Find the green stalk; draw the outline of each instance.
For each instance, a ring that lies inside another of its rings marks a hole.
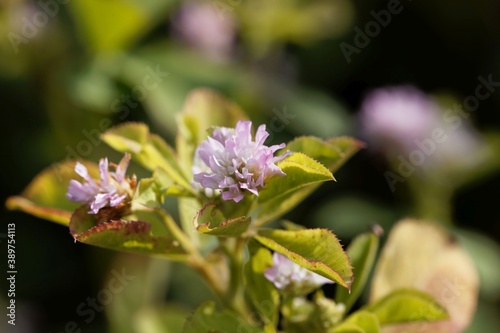
[[[229,274],[230,272],[229,288],[226,295],[227,302],[231,304],[231,308],[241,315],[244,318],[249,318],[251,312],[245,299],[245,292],[243,282],[243,269],[244,251],[246,242],[246,238],[239,237],[237,238],[222,239],[221,242],[222,248],[229,261]]]

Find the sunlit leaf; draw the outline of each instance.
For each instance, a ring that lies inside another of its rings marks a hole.
[[[149,133],[149,129],[146,124],[129,122],[112,128],[101,135],[101,139],[117,151],[124,152],[128,152],[132,154],[139,154],[143,148],[143,147],[148,141]]]
[[[190,171],[196,147],[207,137],[210,129],[215,126],[228,127],[235,127],[237,121],[247,119],[247,116],[240,107],[214,91],[207,89],[195,89],[187,97],[178,119],[179,130],[176,142],[179,156],[183,165]]]
[[[353,278],[353,271],[348,257],[335,235],[330,231],[326,229],[309,229],[296,231],[292,231],[268,229],[262,229],[254,236],[259,242],[273,250],[282,254],[301,266],[336,282],[340,285],[350,290]]]
[[[397,323],[406,323],[418,321],[432,321],[448,319],[449,317],[445,308],[441,305],[430,295],[414,289],[400,289],[392,292],[388,295],[381,299],[362,308],[376,315],[381,325]]]
[[[302,225],[294,223],[295,222],[288,221],[284,221],[283,220],[282,225],[285,230],[294,231],[302,230],[306,229],[306,227]]]
[[[113,148],[121,152],[126,152],[131,153],[133,158],[143,165],[146,169],[154,170],[159,167],[163,168],[166,174],[177,184],[181,186],[187,191],[191,191],[191,186],[184,172],[178,163],[175,151],[160,137],[154,134],[150,134],[147,125],[140,123],[124,123],[105,132],[101,135],[101,139]]]
[[[141,206],[146,207],[157,207],[161,204],[162,200],[162,194],[159,189],[156,180],[153,178],[142,178],[137,185],[137,188],[132,201],[132,209],[136,209]]]
[[[276,324],[278,319],[278,310],[280,297],[278,291],[270,281],[265,278],[264,273],[266,269],[270,268],[273,264],[272,256],[271,252],[254,241],[250,241],[248,245],[249,253],[249,260],[244,266],[245,289],[255,308],[256,308],[264,322]]]
[[[329,37],[334,37],[342,34],[351,23],[353,16],[353,8],[351,3],[342,1],[298,2],[259,2],[258,9],[253,2],[244,2],[235,8],[239,13],[243,41],[247,44],[249,49],[260,54],[266,54],[274,46],[290,43],[295,44],[308,44]],[[224,13],[226,7],[220,7],[219,12]],[[233,11],[230,6],[227,11]]]
[[[283,151],[283,152],[288,150],[305,154],[315,160],[322,162],[332,173],[337,170],[354,154],[364,145],[362,143],[354,139],[347,137],[332,138],[327,140],[323,140],[313,137],[301,137],[291,141]],[[259,206],[257,213],[257,217],[256,224],[261,226],[283,215],[295,207],[317,189],[321,183],[315,183],[290,191],[287,195],[275,197],[268,200]],[[266,198],[263,191],[262,195]]]
[[[348,317],[345,321],[346,324],[353,324],[360,328],[367,333],[380,333],[380,325],[377,316],[370,312],[361,310],[354,313]],[[340,332],[346,332],[341,330],[334,330],[335,333]],[[350,326],[348,325],[345,327],[347,328]],[[338,325],[341,326],[343,325]]]
[[[325,140],[311,136],[306,136],[302,137],[299,137],[289,142],[286,147],[286,150],[297,152],[302,152],[326,166],[330,171],[334,172],[340,168],[345,162],[364,146],[362,142],[350,137],[336,137]]]
[[[162,13],[166,13],[166,8],[167,10],[175,1],[156,1],[152,0],[144,1],[130,0],[132,1],[108,0],[104,1],[94,0],[73,0],[67,3],[75,19],[78,30],[92,51],[101,52],[118,51],[130,45],[152,28],[157,21],[162,18]]]
[[[263,203],[271,199],[275,199],[281,196],[286,196],[291,192],[311,184],[334,180],[334,178],[330,171],[324,166],[308,156],[301,153],[293,153],[292,155],[277,163],[277,165],[287,176],[278,176],[272,177],[266,184],[266,188],[259,193],[259,202]]]
[[[373,233],[369,233],[358,236],[354,239],[347,249],[347,254],[349,255],[354,271],[355,277],[350,294],[346,289],[338,289],[335,298],[336,302],[345,304],[347,313],[354,304],[360,295],[367,281],[370,272],[374,263],[378,247],[379,241],[378,237]]]
[[[181,115],[184,122],[191,124],[190,128],[192,129],[193,141],[195,144],[199,144],[207,137],[208,131],[211,127],[217,126],[228,127],[235,127],[237,121],[247,119],[246,115],[242,109],[231,101],[214,91],[207,89],[198,89],[191,92],[186,99]]]
[[[363,328],[354,323],[350,322],[344,322],[342,323],[331,330],[331,333],[367,333]]]
[[[263,333],[277,333],[276,328],[275,330],[275,325],[271,324],[268,324],[264,326],[264,330]]]

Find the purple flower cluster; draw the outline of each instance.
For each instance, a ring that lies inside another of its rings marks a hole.
[[[75,172],[84,179],[84,183],[74,180],[70,180],[66,196],[70,200],[76,202],[89,204],[90,208],[89,214],[97,214],[100,209],[106,207],[118,207],[127,197],[131,195],[132,188],[130,179],[126,178],[125,174],[130,161],[130,154],[125,154],[119,164],[115,166],[115,172],[110,172],[107,158],[100,159],[99,168],[100,179],[98,181],[91,178],[86,167],[78,161],[75,166]]]
[[[188,0],[183,2],[178,12],[174,14],[173,21],[173,26],[175,34],[185,43],[191,47],[196,49],[209,58],[217,61],[221,61],[229,59],[234,50],[237,25],[235,17],[230,11],[226,11],[222,14],[215,10],[212,3],[200,1],[192,1]],[[224,15],[223,20],[221,15]]]
[[[264,272],[264,276],[275,285],[277,289],[287,292],[291,292],[296,295],[301,295],[306,294],[320,287],[324,284],[330,284],[335,282],[308,270],[295,263],[279,253],[275,252],[273,255],[273,266]]]
[[[360,118],[363,134],[370,146],[380,150],[390,157],[402,158],[401,154],[407,155],[413,164],[420,164],[411,160],[411,156],[418,154],[423,157],[418,159],[426,162],[425,166],[435,166],[444,167],[448,169],[464,166],[474,168],[476,164],[484,158],[484,154],[488,154],[480,136],[466,119],[461,119],[457,116],[447,116],[448,110],[443,110],[436,100],[414,87],[410,86],[395,86],[376,89],[370,92],[363,101],[360,114]],[[438,135],[434,133],[442,133]]]
[[[200,166],[193,166],[194,181],[199,183],[204,188],[222,191],[222,199],[227,200],[241,201],[244,196],[244,191],[248,191],[256,195],[263,186],[268,178],[276,175],[285,176],[285,174],[275,163],[285,158],[287,154],[275,157],[274,152],[285,147],[284,143],[269,147],[263,144],[269,135],[264,124],[258,127],[254,140],[252,139],[251,126],[251,121],[239,121],[234,128],[217,127],[209,137],[199,145],[196,153],[207,168],[207,172],[199,172]]]
[[[414,141],[428,136],[438,121],[439,108],[437,104],[424,93],[412,86],[395,86],[376,89],[370,92],[363,101],[360,114],[363,133],[370,143],[376,147],[386,149],[392,144],[400,144],[404,150],[410,150],[414,148]]]

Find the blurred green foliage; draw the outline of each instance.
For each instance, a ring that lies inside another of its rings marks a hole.
[[[342,0],[288,1],[234,0],[201,1],[213,12],[194,29],[201,33],[206,31],[209,40],[215,39],[209,24],[232,19],[235,29],[229,32],[229,51],[213,57],[223,46],[211,49],[186,37],[179,16],[186,1],[166,0],[93,0],[47,1],[5,0],[0,6],[0,95],[3,105],[1,128],[6,156],[2,165],[2,198],[19,193],[40,170],[68,157],[95,160],[105,155],[117,161],[119,155],[98,141],[98,135],[114,124],[138,120],[147,122],[155,131],[171,142],[177,130],[176,117],[188,92],[201,86],[214,88],[239,103],[256,123],[267,123],[275,143],[300,135],[336,136],[356,133],[355,113],[364,94],[369,89],[388,84],[412,83],[427,92],[444,94],[459,100],[474,93],[477,76],[492,74],[494,79],[500,80],[499,20],[500,4],[493,0],[473,2],[447,0],[435,3],[402,1],[403,10],[348,63],[339,46],[342,42],[353,44],[356,34],[354,26],[363,30],[367,23],[374,20],[372,12],[387,9],[387,1],[373,0],[363,2]],[[62,331],[68,321],[76,320],[84,332],[134,332],[135,328],[153,325],[157,317],[153,310],[143,309],[134,324],[130,310],[140,307],[116,299],[109,307],[107,321],[102,311],[96,311],[96,319],[87,323],[74,312],[80,303],[98,294],[114,264],[139,260],[74,243],[66,229],[17,212],[2,210],[2,225],[15,222],[17,227],[18,291],[19,316],[26,321],[24,332]],[[338,184],[324,186],[290,215],[296,221],[307,225],[332,228],[345,244],[373,222],[388,228],[400,217],[416,213],[411,200],[413,188],[403,186],[392,194],[383,176],[390,167],[381,157],[366,150],[335,176]],[[500,176],[497,171],[468,184],[451,194],[449,209],[459,240],[471,254],[479,270],[481,281],[479,311],[469,332],[494,332],[500,325],[495,316],[499,309],[499,264],[500,214],[497,208],[500,184]],[[133,266],[132,271],[139,279],[152,279],[153,291],[138,287],[119,296],[142,300],[146,304],[167,298],[183,304],[187,310],[211,296],[191,273],[141,257],[140,261],[146,267]],[[496,135],[500,125],[500,93],[496,91],[471,117],[478,130]],[[140,178],[145,172],[136,164],[134,170]],[[170,280],[169,290],[160,289]],[[0,303],[4,301],[4,283]]]

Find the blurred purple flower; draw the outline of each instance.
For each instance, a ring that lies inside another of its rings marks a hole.
[[[320,287],[324,284],[331,284],[335,282],[308,270],[295,263],[286,257],[274,251],[273,256],[273,266],[264,272],[264,276],[275,285],[277,289],[287,292],[290,292],[297,296],[306,294]]]
[[[438,121],[438,110],[439,108],[435,102],[422,92],[411,86],[401,86],[376,89],[367,95],[362,104],[360,117],[363,134],[370,143],[377,148],[388,149],[387,145],[396,144],[401,145],[404,150],[411,149],[414,145],[414,141],[428,136]]]
[[[174,28],[181,39],[191,46],[199,50],[207,56],[219,60],[228,58],[232,50],[236,32],[236,21],[229,11],[220,12],[216,5],[208,2],[196,1],[188,1],[183,4],[181,8],[174,18]]]
[[[288,154],[275,157],[274,154],[277,150],[285,147],[284,143],[269,147],[263,144],[269,134],[266,130],[264,125],[259,126],[255,136],[255,141],[252,140],[251,121],[238,121],[235,128],[218,127],[214,129],[212,135],[200,144],[195,153],[208,168],[208,172],[200,172],[201,168],[197,165],[193,166],[194,181],[199,183],[202,187],[217,190],[221,190],[223,199],[238,202],[243,199],[245,190],[258,196],[258,190],[262,188],[268,178],[276,175],[286,176],[275,163],[285,158]]]
[[[429,96],[411,86],[401,86],[376,89],[368,94],[362,104],[360,118],[363,134],[372,147],[379,149],[391,157],[406,157],[408,161],[417,165],[425,162],[425,167],[439,167],[449,171],[453,169],[472,168],[484,161],[488,152],[479,135],[465,118],[459,120],[458,125],[450,122],[445,116],[446,112]],[[416,155],[419,159],[412,160]],[[435,132],[442,133],[436,136]]]
[[[110,172],[107,158],[100,159],[99,168],[100,180],[95,180],[91,178],[86,167],[78,161],[75,166],[75,171],[86,182],[82,183],[76,180],[70,180],[66,196],[71,201],[89,204],[90,208],[89,214],[97,214],[100,209],[107,206],[114,207],[119,206],[130,193],[132,189],[131,182],[125,175],[127,169],[130,161],[130,154],[125,154],[119,164],[115,166],[115,172]]]

